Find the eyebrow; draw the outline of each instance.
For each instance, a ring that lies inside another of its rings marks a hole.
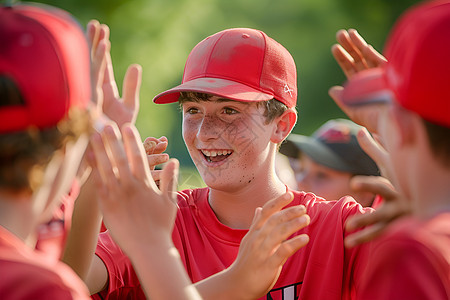
[[[244,104],[248,102],[234,100],[226,98],[218,98],[213,101],[211,100],[202,100],[198,101],[194,100],[185,100],[182,102],[209,102],[207,101],[222,103],[232,102],[233,103],[240,103]]]
[[[237,102],[241,103],[241,101],[233,100],[225,98],[218,98],[214,101],[217,102],[221,103],[228,102]]]

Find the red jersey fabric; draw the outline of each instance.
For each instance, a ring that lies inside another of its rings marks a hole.
[[[431,300],[450,299],[450,212],[442,213],[427,221],[422,221],[412,218],[407,218],[397,221],[386,234],[373,243],[373,251],[368,266],[368,271],[362,283],[362,292],[359,299],[411,299]]]
[[[369,252],[368,245],[348,249],[344,248],[343,239],[348,234],[344,229],[344,224],[349,216],[371,211],[371,208],[364,208],[350,197],[345,197],[337,201],[326,201],[310,193],[294,192],[294,199],[290,206],[304,204],[312,221],[309,226],[297,232],[296,235],[306,233],[310,238],[310,243],[287,260],[277,282],[269,294],[261,299],[281,299],[285,300],[302,299],[350,299],[359,287],[359,281],[365,268]],[[208,202],[209,188],[179,191],[179,209],[173,234],[174,243],[180,252],[181,258],[191,279],[196,282],[227,268],[236,258],[241,240],[248,231],[229,228],[219,222]],[[102,299],[120,299],[132,292],[136,299],[145,299],[129,260],[112,240],[107,233],[101,235],[96,253],[103,261],[107,267],[109,275],[109,284],[107,289],[95,297],[101,296]]]
[[[48,256],[34,251],[27,246],[17,237],[4,228],[0,226],[0,298],[3,300],[12,299],[10,300],[31,299],[37,300],[58,299],[89,299],[89,293],[87,288],[78,276],[67,266],[60,262],[56,261]]]

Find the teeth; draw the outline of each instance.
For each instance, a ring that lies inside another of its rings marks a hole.
[[[204,155],[210,157],[215,157],[219,155],[227,155],[232,153],[232,151],[230,150],[201,150]]]

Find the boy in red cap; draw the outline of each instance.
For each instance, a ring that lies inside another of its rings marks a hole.
[[[269,204],[270,200],[285,195],[288,190],[275,174],[275,157],[279,145],[291,131],[296,122],[297,84],[295,63],[286,49],[261,31],[237,27],[217,33],[200,42],[191,52],[186,63],[182,84],[154,97],[154,103],[170,103],[179,101],[183,112],[183,137],[192,159],[208,187],[178,192],[178,212],[173,233],[173,240],[188,273],[203,297],[214,299],[256,299],[347,299],[359,289],[359,281],[367,263],[368,246],[364,245],[348,249],[344,248],[344,239],[350,232],[346,231],[344,225],[348,217],[372,211],[361,206],[350,197],[327,202],[310,193],[291,191],[295,198],[282,213],[294,209],[301,216],[303,205],[311,218],[311,225],[307,226],[307,217],[296,217],[291,220],[298,228],[293,232],[267,234],[262,245],[255,237],[255,227],[251,225],[256,208]],[[91,291],[104,290],[93,298],[118,299],[127,296],[143,299],[144,295],[130,262],[106,233],[101,235],[91,269],[90,278],[98,281],[87,281]],[[286,261],[273,275],[273,267],[279,263],[281,249]],[[270,248],[278,239],[281,244],[280,248]],[[270,253],[276,253],[277,258],[271,257]],[[290,235],[290,240],[282,241]]]
[[[450,299],[450,293],[450,124],[450,72],[450,0],[426,2],[411,9],[400,18],[390,34],[384,53],[387,60],[381,67],[370,69],[351,76],[344,89],[336,87],[329,92],[336,101],[352,118],[378,132],[389,155],[397,188],[409,202],[412,212],[411,216],[402,218],[392,225],[385,234],[375,241],[367,273],[363,278],[361,299]],[[367,49],[367,45],[353,47],[363,53]]]

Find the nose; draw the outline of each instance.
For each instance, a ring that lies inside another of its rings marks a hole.
[[[206,115],[202,120],[197,132],[197,138],[202,141],[206,141],[216,139],[218,139],[223,131],[221,128],[222,128],[220,120],[218,120],[214,116]]]

